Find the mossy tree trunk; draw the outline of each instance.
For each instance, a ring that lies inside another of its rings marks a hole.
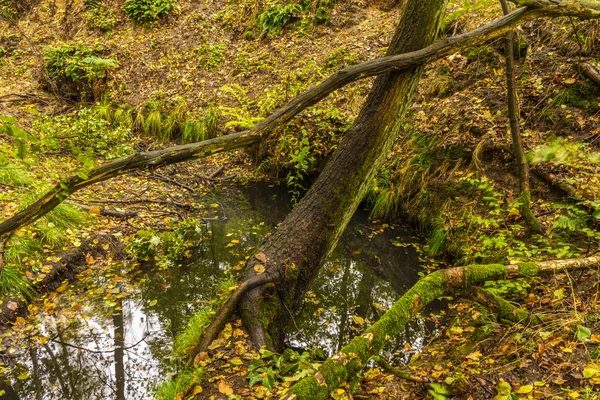
[[[318,372],[313,376],[302,379],[290,388],[284,400],[312,400],[327,399],[330,393],[344,382],[349,382],[355,379],[371,357],[379,354],[388,338],[399,334],[410,319],[431,302],[440,297],[449,295],[456,291],[484,281],[556,274],[600,266],[600,257],[587,257],[589,258],[525,263],[507,266],[498,264],[464,266],[435,271],[419,281],[398,300],[382,317],[361,335],[354,338],[335,355],[324,362]]]
[[[303,199],[277,228],[261,249],[262,256],[250,261],[245,279],[251,279],[263,271],[261,264],[266,267],[266,273],[281,277],[281,281],[274,285],[260,287],[248,292],[242,302],[241,309],[244,322],[254,343],[281,350],[286,326],[301,303],[308,287],[317,275],[324,260],[333,249],[372,181],[379,167],[385,160],[402,127],[403,118],[410,105],[422,71],[422,67],[414,67],[401,72],[389,72],[377,78],[369,96],[354,124],[344,137],[333,157]],[[388,50],[388,55],[399,54],[414,51],[430,45],[436,38],[446,7],[447,0],[410,0],[407,4]]]
[[[531,209],[531,196],[529,167],[524,152],[522,136],[520,130],[519,105],[515,82],[514,51],[514,31],[512,30],[505,35],[505,61],[506,71],[508,112],[512,141],[513,152],[517,165],[519,180],[519,207],[520,213],[530,232],[535,233],[541,233],[542,228]],[[510,11],[509,5],[507,0],[500,0],[504,14],[508,15]]]

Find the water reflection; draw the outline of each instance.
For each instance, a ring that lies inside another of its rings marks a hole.
[[[0,379],[0,391],[4,391],[3,399],[151,399],[157,385],[175,371],[170,359],[172,340],[193,313],[212,297],[215,285],[231,267],[238,264],[265,240],[266,235],[290,210],[289,199],[283,188],[268,188],[263,184],[240,189],[230,188],[225,192],[214,192],[212,197],[204,200],[210,209],[214,209],[219,218],[207,224],[205,239],[199,243],[192,263],[160,271],[150,265],[127,277],[93,276],[94,285],[79,288],[77,282],[66,292],[52,300],[54,305],[47,315],[43,310],[39,315],[40,329],[50,340],[41,345],[32,343],[28,349],[17,353],[10,361],[14,368],[9,378]],[[390,241],[410,242],[409,234],[396,228],[380,232],[370,224],[364,212],[358,212],[317,279],[289,333],[290,344],[297,347],[319,347],[331,354],[371,322],[376,320],[405,291],[418,279],[418,255],[413,247],[394,247]],[[397,352],[407,343],[418,348],[428,333],[424,321],[416,321],[400,336],[392,339],[386,351]],[[106,295],[106,287],[110,284],[112,296]]]

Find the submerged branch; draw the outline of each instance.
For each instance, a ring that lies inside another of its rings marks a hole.
[[[600,257],[589,257],[587,258],[524,263],[508,266],[497,264],[464,266],[435,271],[419,281],[409,290],[375,323],[361,335],[354,338],[335,355],[324,362],[319,371],[313,376],[305,378],[295,384],[283,399],[290,400],[315,400],[328,398],[330,392],[359,373],[371,357],[379,354],[388,338],[398,335],[409,320],[421,310],[435,299],[450,294],[456,290],[478,283],[494,280],[547,275],[569,271],[586,269],[600,265]]]
[[[442,58],[466,47],[478,44],[502,35],[520,23],[539,17],[568,15],[583,18],[591,18],[600,17],[600,13],[595,14],[576,1],[577,6],[550,5],[533,9],[522,7],[501,18],[465,34],[449,37],[420,50],[393,56],[384,57],[344,68],[331,76],[320,84],[293,99],[286,105],[278,109],[255,127],[245,131],[197,143],[175,146],[156,151],[142,152],[108,162],[89,171],[86,176],[80,174],[64,179],[34,203],[0,224],[0,237],[32,222],[51,211],[73,193],[87,186],[122,175],[134,170],[153,169],[251,145],[257,143],[274,129],[291,120],[294,116],[325,98],[334,91],[343,87],[354,81],[374,76],[391,71],[396,71],[425,64]],[[587,4],[591,0],[580,0]]]

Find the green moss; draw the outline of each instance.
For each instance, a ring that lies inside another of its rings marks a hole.
[[[538,274],[539,269],[536,263],[534,262],[523,262],[525,263],[520,263],[518,264],[519,268],[519,271],[522,276],[529,277],[537,276]]]
[[[501,264],[488,264],[486,265],[473,265],[465,267],[465,277],[464,284],[469,285],[475,283],[483,282],[492,279],[496,279],[507,276],[507,270],[505,266]]]

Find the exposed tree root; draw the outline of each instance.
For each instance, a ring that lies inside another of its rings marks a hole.
[[[242,296],[250,290],[266,284],[276,282],[278,277],[266,273],[252,278],[241,283],[238,287],[227,300],[219,309],[210,325],[205,329],[197,345],[191,353],[192,357],[196,357],[199,353],[207,351],[210,344],[215,340],[233,312],[236,308]],[[193,364],[197,364],[195,359]]]
[[[344,68],[331,76],[320,84],[295,98],[269,116],[255,127],[245,131],[197,143],[175,146],[160,150],[139,153],[111,161],[89,171],[86,176],[75,175],[62,180],[41,198],[31,205],[0,224],[0,237],[31,223],[52,210],[73,193],[87,186],[136,170],[153,169],[251,145],[257,143],[274,129],[290,120],[305,109],[317,103],[334,91],[342,88],[353,81],[379,75],[386,72],[402,70],[422,65],[442,58],[466,47],[476,45],[500,36],[525,21],[546,16],[554,17],[567,15],[580,18],[600,18],[600,12],[596,8],[600,2],[593,0],[564,0],[556,3],[544,0],[517,1],[521,5],[526,5],[499,19],[470,32],[456,36],[448,37],[420,50],[397,55],[384,57]]]
[[[600,257],[590,257],[586,258],[525,263],[507,266],[498,264],[465,266],[436,271],[421,279],[394,304],[381,318],[361,335],[354,338],[335,355],[324,362],[315,376],[305,378],[293,385],[283,399],[315,400],[328,398],[330,392],[344,382],[352,380],[362,369],[368,360],[373,356],[379,354],[385,343],[387,338],[399,334],[409,319],[435,299],[449,294],[458,289],[490,280],[506,279],[554,274],[600,266]]]

